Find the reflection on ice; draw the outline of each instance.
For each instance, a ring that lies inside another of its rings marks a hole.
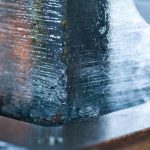
[[[65,69],[65,65],[61,61],[61,57],[63,49],[62,46],[63,41],[62,34],[61,20],[63,19],[63,2],[58,0],[54,1],[53,0],[39,1],[28,1],[30,0],[20,1],[14,0],[12,1],[6,0],[0,2],[0,21],[1,19],[0,28],[0,67],[1,70],[0,75],[0,97],[1,95],[0,104],[1,102],[0,110],[2,114],[25,120],[31,120],[34,122],[40,122],[41,118],[44,120],[52,120],[52,117],[60,123],[61,117],[65,112],[65,108],[64,104],[66,100],[65,84],[66,78],[64,74]],[[54,117],[58,115],[57,119]]]

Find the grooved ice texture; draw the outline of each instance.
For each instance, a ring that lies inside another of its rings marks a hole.
[[[66,78],[64,73],[66,68],[65,64],[61,62],[61,60],[63,49],[63,28],[61,23],[64,17],[64,0],[2,0],[0,2],[0,92],[1,104],[0,109],[1,113],[6,115],[21,119],[30,120],[35,122],[48,121],[50,122],[56,119],[56,123],[63,119],[61,117],[65,115],[66,110]]]
[[[3,115],[43,125],[54,125],[63,123],[73,119],[86,118],[101,115],[140,104],[146,102],[150,99],[150,44],[150,27],[139,14],[132,0],[0,0],[0,114]]]

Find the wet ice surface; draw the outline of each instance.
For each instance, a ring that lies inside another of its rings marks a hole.
[[[46,0],[42,1],[24,0],[0,0],[0,114],[40,124],[62,123],[75,118],[85,118],[104,114],[121,109],[127,108],[136,105],[149,101],[150,96],[149,92],[150,88],[150,73],[149,69],[150,65],[150,27],[142,18],[135,7],[132,0],[112,0],[108,1],[92,0],[83,0],[69,1],[65,4],[63,0]]]

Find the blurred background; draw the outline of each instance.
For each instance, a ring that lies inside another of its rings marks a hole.
[[[145,19],[147,22],[148,23],[150,23],[150,1],[148,0],[134,0],[135,3],[140,13]]]

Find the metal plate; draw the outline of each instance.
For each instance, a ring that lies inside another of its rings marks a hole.
[[[96,119],[90,119],[87,121],[78,121],[74,122],[58,127],[44,127],[26,123],[2,117],[0,117],[0,140],[6,141],[17,145],[25,147],[32,150],[43,150],[41,149],[47,150],[51,149],[52,150],[72,150],[91,147],[95,147],[95,149],[99,147],[105,142],[107,142],[111,140],[115,141],[115,139],[126,136],[129,137],[134,133],[135,134],[140,131],[143,136],[142,130],[147,131],[146,135],[150,138],[148,133],[150,129],[150,103],[147,103],[140,106],[132,107],[132,108],[119,111],[100,117]],[[141,137],[138,133],[137,136],[133,136],[133,137],[137,139]],[[134,139],[129,138],[129,144]],[[111,145],[111,142],[106,144],[109,150],[109,144]],[[56,142],[53,142],[52,138],[56,139]],[[59,138],[63,139],[60,141],[57,139]],[[121,140],[124,141],[125,138]]]

